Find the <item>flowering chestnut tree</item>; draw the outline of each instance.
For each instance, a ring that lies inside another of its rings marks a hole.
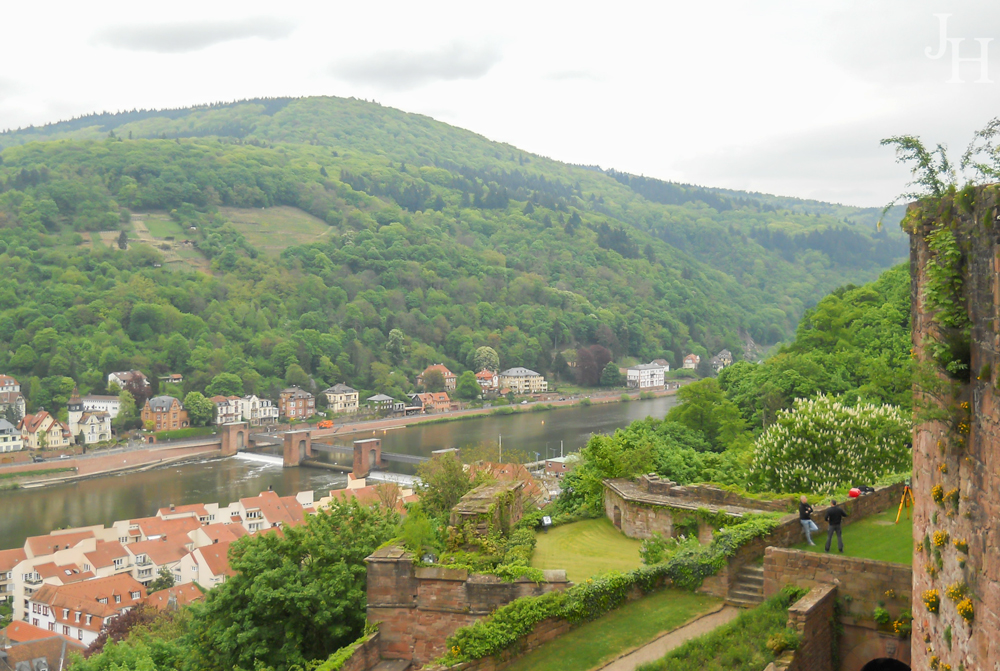
[[[841,486],[871,483],[883,476],[908,470],[911,463],[911,423],[898,407],[889,405],[860,404],[854,407],[845,405],[827,396],[822,395],[814,399],[796,399],[792,409],[779,413],[776,421],[758,439],[754,445],[750,468],[752,481],[762,489],[780,492],[829,492]]]

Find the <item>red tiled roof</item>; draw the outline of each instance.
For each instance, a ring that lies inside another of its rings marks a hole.
[[[15,643],[5,650],[4,668],[36,668],[31,664],[35,659],[46,659],[48,669],[54,670],[65,669],[68,664],[69,653],[73,651],[81,651],[86,648],[79,642],[52,632],[47,632],[48,638],[33,640],[19,643]]]
[[[26,622],[15,620],[2,631],[12,643],[22,643],[30,641],[42,640],[60,636],[55,633],[30,624]],[[71,639],[66,639],[83,649],[82,644]]]
[[[59,578],[62,584],[67,584],[89,579],[94,577],[94,573],[87,571],[83,571],[82,568],[75,564],[70,564],[58,566],[53,562],[47,562],[47,563],[36,565],[34,569],[42,579],[55,578]]]
[[[191,504],[179,506],[175,506],[172,510],[170,507],[160,508],[157,513],[157,517],[161,517],[186,513],[194,513],[199,516],[209,516],[204,504]]]
[[[103,578],[97,578],[62,586],[44,585],[29,599],[33,602],[46,604],[51,608],[57,623],[70,625],[94,632],[99,632],[103,624],[103,619],[114,615],[124,608],[134,606],[146,596],[144,587],[130,575],[125,573]],[[75,612],[92,615],[94,619],[88,625],[84,616],[79,623],[75,622]],[[134,600],[131,595],[137,592],[139,596]],[[99,603],[100,598],[106,599],[108,603]],[[120,596],[120,602],[116,602],[115,596]],[[67,617],[63,615],[64,610],[68,612]]]
[[[475,374],[477,379],[491,380],[497,377],[497,375],[495,372],[485,369]]]
[[[159,539],[144,541],[128,545],[128,550],[135,556],[145,553],[155,565],[160,567],[178,561],[189,553],[185,545],[190,540],[185,536],[165,536]]]
[[[0,386],[6,386],[19,385],[19,383],[16,379],[11,376],[7,375],[0,375]]]
[[[244,498],[240,500],[241,505],[248,510],[260,509],[265,521],[270,525],[277,523],[290,525],[294,526],[303,522],[304,518],[303,508],[294,496],[280,497],[274,491],[264,491],[257,497]]]
[[[446,378],[451,377],[455,377],[455,374],[450,371],[447,367],[442,364],[435,364],[429,366],[423,371],[422,376],[426,376],[429,372],[434,371],[438,371],[442,373],[442,376]]]
[[[11,571],[16,565],[27,558],[27,556],[23,548],[14,548],[16,549],[0,550],[0,573]]]
[[[164,610],[168,607],[171,594],[175,596],[177,606],[183,606],[194,601],[200,600],[205,596],[195,583],[188,583],[186,584],[172,587],[167,589],[161,590],[147,596],[144,603],[153,607],[160,611]]]
[[[201,522],[196,517],[184,517],[166,520],[159,517],[150,517],[131,520],[130,524],[137,525],[144,536],[148,538],[166,535],[184,535],[188,532],[201,526]],[[130,535],[135,532],[130,530]]]
[[[236,574],[230,567],[228,560],[228,552],[231,542],[221,542],[198,549],[195,553],[200,553],[212,575],[217,576],[222,575],[231,576]]]
[[[29,537],[27,540],[27,544],[32,556],[37,557],[51,554],[58,549],[66,549],[75,545],[81,540],[94,537],[93,531],[88,530],[79,532],[65,533],[54,533],[43,536]]]
[[[98,540],[95,550],[84,555],[87,559],[90,565],[97,568],[112,566],[115,559],[128,557],[128,553],[119,541],[114,541],[107,542]]]
[[[201,527],[201,531],[214,543],[223,542],[230,542],[248,534],[248,532],[242,525],[236,524],[225,524],[217,523]]]
[[[330,491],[330,496],[346,502],[352,499],[356,499],[360,505],[368,507],[381,503],[378,492],[378,485],[369,485],[364,487],[352,488]],[[395,483],[385,483],[396,488],[398,493],[395,509],[397,512],[404,513],[406,508],[403,505],[403,497],[399,488]]]

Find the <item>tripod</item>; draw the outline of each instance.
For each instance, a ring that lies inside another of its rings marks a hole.
[[[901,499],[895,523],[899,523],[904,506],[907,510],[907,519],[911,519],[911,508],[914,507],[914,498],[909,484],[908,483],[904,485],[904,490]]]

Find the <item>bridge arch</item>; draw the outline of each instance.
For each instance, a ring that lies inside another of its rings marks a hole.
[[[862,667],[861,671],[911,671],[911,667],[907,664],[899,660],[891,658],[879,658],[870,661]]]

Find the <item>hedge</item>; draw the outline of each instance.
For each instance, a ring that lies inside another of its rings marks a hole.
[[[498,609],[489,617],[457,630],[446,642],[448,652],[435,663],[450,665],[471,661],[502,652],[530,633],[539,622],[549,618],[559,618],[574,623],[595,619],[622,605],[635,588],[647,594],[667,580],[676,587],[693,590],[700,586],[704,578],[714,575],[741,546],[774,530],[779,524],[778,515],[760,515],[725,529],[718,530],[708,546],[682,547],[664,562],[626,572],[612,572],[574,586],[563,592],[551,592],[540,596],[524,597]]]

